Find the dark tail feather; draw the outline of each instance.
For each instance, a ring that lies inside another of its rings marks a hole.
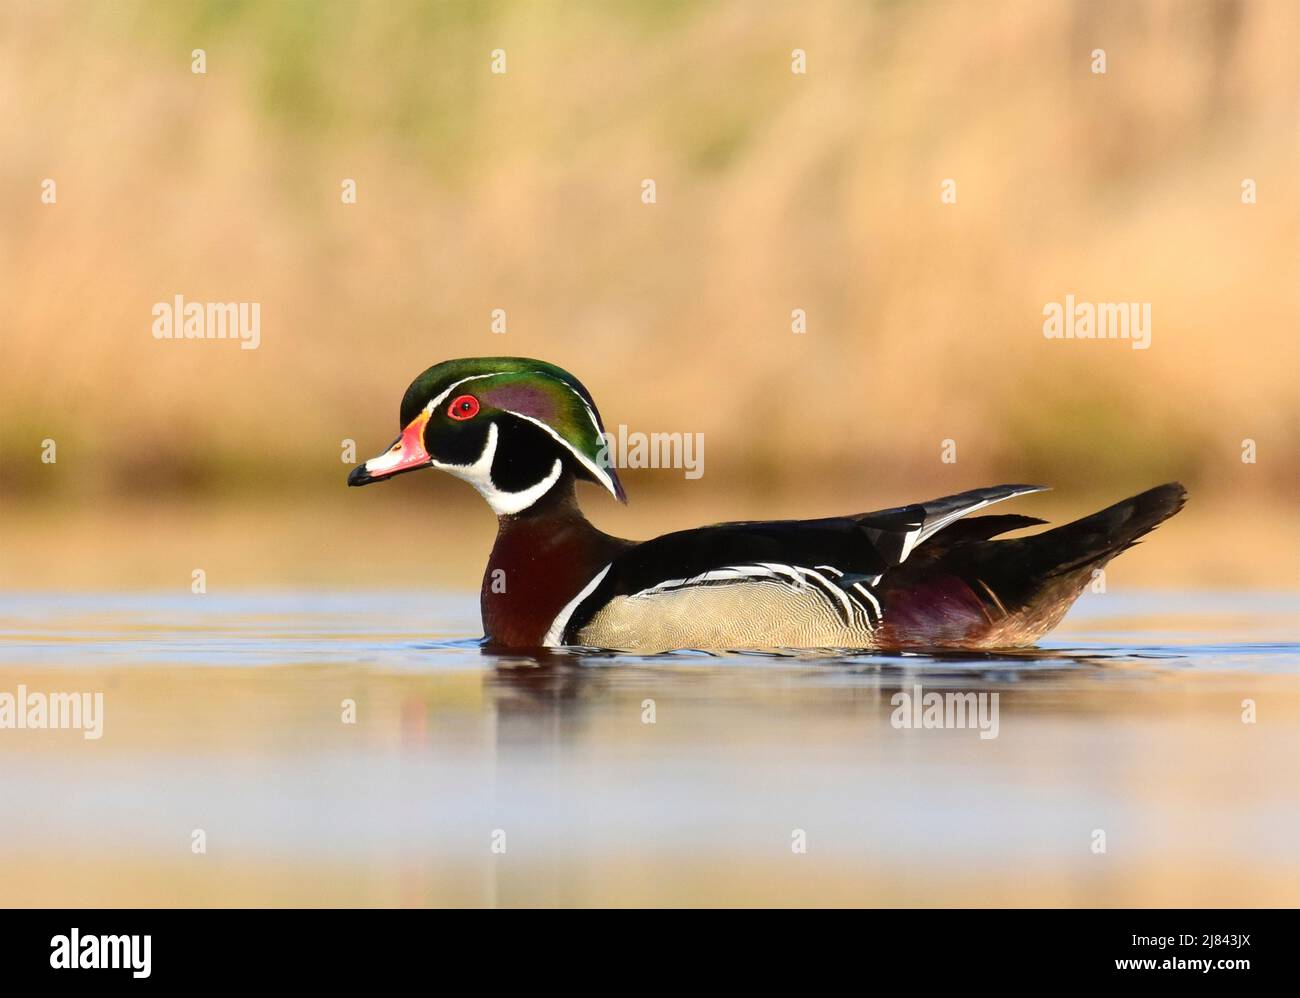
[[[927,542],[936,547],[950,547],[954,544],[989,539],[1000,534],[1033,526],[1041,525],[1047,522],[1039,518],[1016,514],[998,514],[970,517],[959,520],[948,526],[931,541]]]
[[[1043,578],[1068,574],[1082,568],[1091,568],[1110,559],[1135,544],[1143,536],[1180,510],[1188,497],[1182,485],[1176,482],[1158,486],[1079,520],[1022,540],[1029,563],[1028,575]]]
[[[1025,538],[986,542],[972,546],[979,552],[970,567],[1004,616],[989,635],[999,643],[1030,643],[1054,627],[1092,579],[1093,573],[1179,510],[1187,498],[1182,484],[1169,482],[1071,523]]]
[[[983,648],[1029,645],[1055,626],[1092,578],[1092,573],[1182,508],[1187,494],[1179,483],[1169,483],[1147,491],[1077,521],[1027,537],[999,540],[981,539],[1029,524],[1033,518],[1012,516],[973,518],[965,536],[954,525],[917,550],[918,554],[890,574],[881,637],[882,647],[935,646]]]

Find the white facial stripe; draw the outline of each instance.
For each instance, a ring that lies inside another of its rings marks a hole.
[[[470,466],[451,465],[433,460],[429,464],[471,482],[485,497],[499,516],[521,511],[531,505],[553,485],[563,470],[559,460],[548,478],[521,493],[504,493],[491,484],[490,470],[497,439],[497,424],[491,424],[488,444],[478,460]],[[617,490],[609,473],[580,451],[542,420],[516,411],[502,410],[537,425],[563,446],[617,498]],[[424,412],[430,415],[460,386],[470,381],[500,376],[517,372],[502,371],[469,376],[453,383],[425,406]],[[593,409],[582,395],[565,382],[559,381],[561,385],[573,393],[582,404],[597,434],[604,436]],[[367,463],[367,470],[372,472],[382,470],[396,461],[395,457],[385,455]],[[510,509],[516,502],[507,502],[502,497],[529,498],[521,505]],[[502,509],[498,509],[498,502],[502,503]],[[378,462],[388,462],[381,467]],[[479,474],[480,467],[486,468]]]
[[[598,467],[593,461],[574,447],[546,423],[534,417],[512,410],[503,410],[538,425],[565,447],[617,498],[617,491],[607,471]],[[493,372],[484,374],[470,376],[459,380],[451,385],[426,405],[425,411],[430,414],[459,386],[469,381],[499,376],[516,372]],[[559,383],[574,394],[582,404],[597,434],[603,437],[603,432],[591,406],[579,393],[561,380]]]
[[[575,390],[574,394],[578,396],[583,405],[592,424],[598,435],[603,435],[603,431],[596,416],[594,411],[589,403],[579,394]]]
[[[557,458],[549,475],[544,479],[530,487],[518,492],[506,492],[496,487],[491,478],[491,469],[498,443],[499,431],[496,422],[490,422],[486,444],[478,459],[472,465],[458,465],[431,460],[431,465],[437,469],[445,471],[470,483],[480,492],[497,515],[514,515],[531,506],[553,486],[562,473],[562,462]]]
[[[593,592],[610,570],[612,562],[595,576],[560,612],[550,626],[542,642],[542,647],[558,647],[571,617],[583,600]]]
[[[617,491],[608,473],[561,436],[557,431],[544,422],[531,416],[511,410],[502,410],[537,425],[563,446],[585,467],[617,498]]]
[[[492,372],[492,373],[469,376],[455,382],[427,404],[424,411],[431,414],[435,408],[441,404],[451,393],[455,389],[466,382],[474,380],[493,377],[511,372]]]

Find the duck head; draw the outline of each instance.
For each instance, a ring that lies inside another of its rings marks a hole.
[[[627,497],[613,469],[606,466],[604,428],[590,394],[574,376],[554,365],[526,358],[475,358],[446,361],[429,368],[414,380],[403,397],[399,420],[401,434],[383,454],[357,466],[348,477],[349,486],[365,485],[429,466],[467,480],[481,493],[498,516],[511,516],[527,510],[567,475],[599,483],[623,503]]]

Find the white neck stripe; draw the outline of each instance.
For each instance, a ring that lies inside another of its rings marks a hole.
[[[572,616],[578,607],[596,588],[610,570],[612,566],[612,561],[594,577],[560,612],[550,626],[542,641],[542,647],[559,647],[565,631]]]
[[[545,495],[561,476],[563,468],[562,461],[557,458],[550,473],[546,478],[523,490],[516,492],[509,492],[499,489],[491,479],[491,470],[498,443],[499,431],[496,422],[490,422],[486,443],[479,457],[473,464],[467,465],[450,464],[431,459],[431,466],[447,472],[472,484],[498,516],[516,514],[528,508]]]
[[[609,492],[617,498],[617,492],[609,475],[550,426],[541,420],[513,410],[502,410],[539,426],[565,448],[606,487]]]

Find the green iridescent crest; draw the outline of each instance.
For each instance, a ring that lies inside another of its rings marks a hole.
[[[607,466],[603,424],[590,393],[572,374],[550,363],[526,358],[470,358],[443,362],[424,371],[408,388],[401,406],[401,426],[406,426],[429,404],[437,405],[461,392],[474,395],[482,405],[510,413],[538,425],[571,453],[588,476],[606,487],[621,502],[627,499],[614,470]]]

